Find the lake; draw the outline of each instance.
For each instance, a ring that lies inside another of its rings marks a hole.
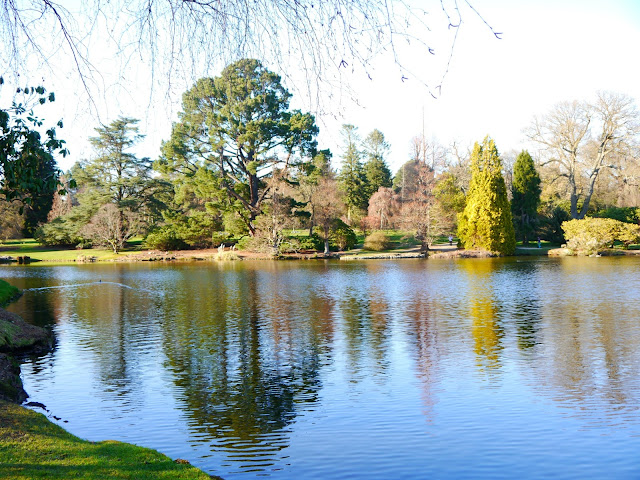
[[[68,431],[90,440],[116,439],[153,448],[227,479],[303,479],[529,478],[533,479],[640,478],[640,257],[570,258],[523,257],[503,259],[369,261],[223,262],[108,264],[72,266],[16,266],[0,268],[0,276],[26,292],[10,309],[36,325],[52,326],[58,338],[53,352],[24,362],[21,372],[30,400],[43,403]]]

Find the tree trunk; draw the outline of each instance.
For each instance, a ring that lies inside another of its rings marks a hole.
[[[329,236],[329,228],[326,226],[323,227],[324,239],[324,255],[330,255]]]

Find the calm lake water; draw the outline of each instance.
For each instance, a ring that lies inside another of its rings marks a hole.
[[[5,267],[0,275],[26,292],[11,309],[35,324],[53,326],[58,340],[53,353],[23,363],[23,380],[31,401],[43,402],[67,430],[89,440],[115,439],[152,447],[229,480],[268,477],[276,479],[561,478],[640,478],[640,258],[522,259],[425,260],[340,262],[261,262]]]

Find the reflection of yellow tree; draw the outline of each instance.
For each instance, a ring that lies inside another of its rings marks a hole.
[[[480,298],[474,295],[471,299],[470,313],[472,320],[472,334],[474,339],[475,345],[474,349],[480,364],[488,368],[500,367],[500,355],[502,348],[501,339],[503,335],[502,329],[496,320],[498,310],[493,302],[490,298]]]
[[[504,333],[499,321],[499,307],[494,298],[493,287],[491,283],[491,275],[495,268],[494,261],[490,259],[471,259],[460,261],[460,265],[464,267],[469,276],[469,290],[470,306],[469,310],[472,323],[472,334],[475,345],[474,349],[480,366],[492,369],[500,366],[500,354],[503,348],[501,341]]]

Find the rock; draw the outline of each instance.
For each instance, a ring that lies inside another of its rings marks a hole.
[[[27,395],[23,388],[23,387],[20,377],[20,367],[17,361],[13,358],[0,352],[0,399],[18,403],[21,403],[27,399]]]
[[[50,332],[40,327],[27,323],[18,315],[0,308],[0,352],[19,352],[27,350],[38,352],[48,350],[52,344],[52,336]]]

